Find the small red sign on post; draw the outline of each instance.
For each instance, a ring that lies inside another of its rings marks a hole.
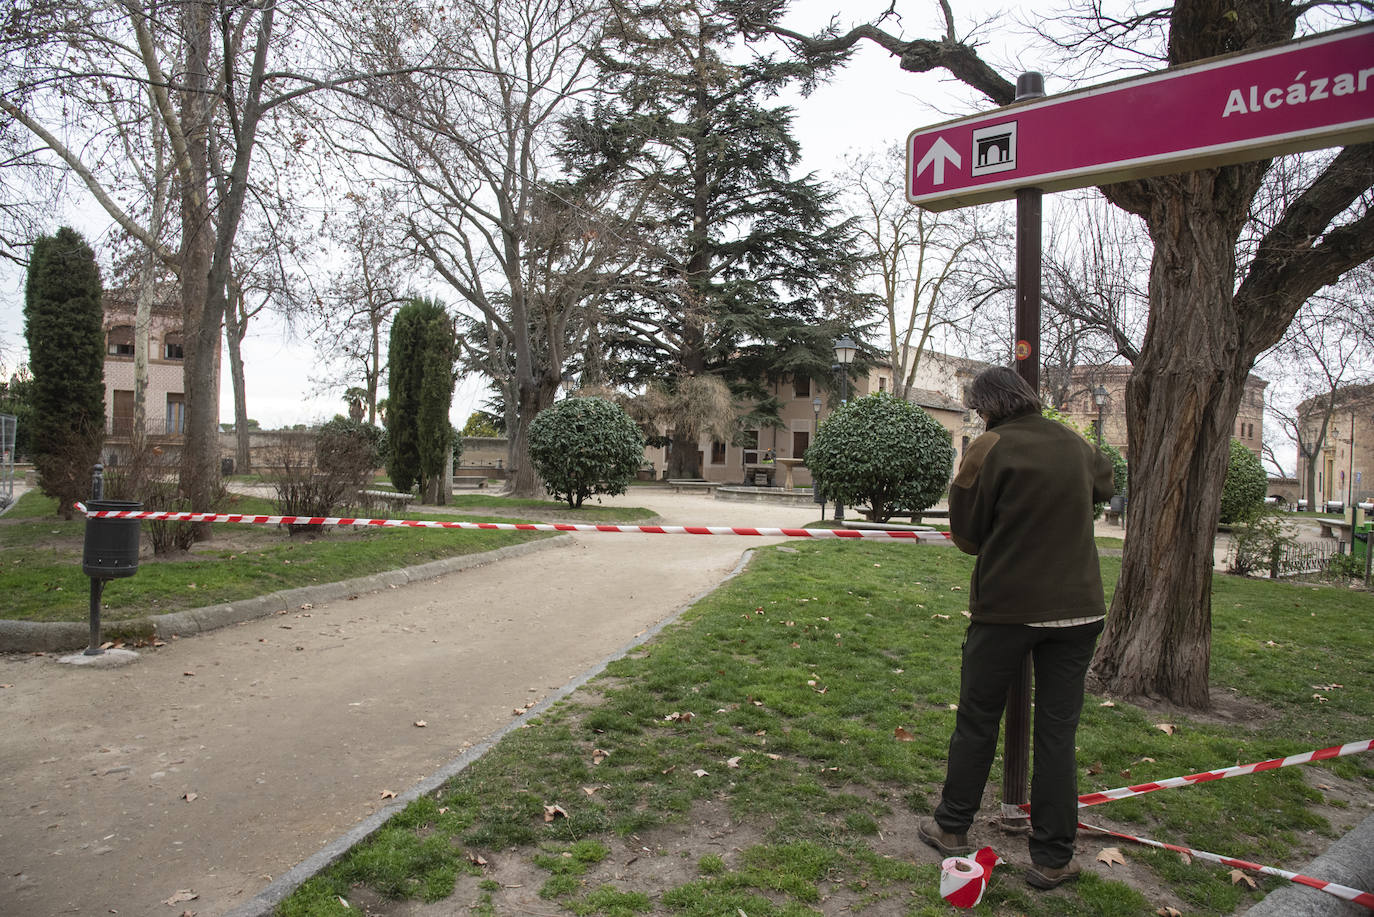
[[[1364,25],[1253,52],[1222,57],[1091,88],[1007,106],[991,112],[913,131],[907,140],[908,200],[927,210],[944,210],[1010,198],[1019,187],[1049,192],[1258,159],[1280,154],[1374,140],[1374,25]]]

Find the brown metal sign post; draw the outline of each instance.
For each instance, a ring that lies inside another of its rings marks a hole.
[[[1023,188],[1016,191],[1017,232],[1016,241],[1016,274],[1014,350],[1017,372],[1035,391],[1039,391],[1041,277],[1042,265],[1042,191],[1038,188]],[[1001,823],[1004,830],[1023,831],[1029,828],[1028,817],[1021,806],[1028,803],[1030,715],[1032,680],[1032,660],[1027,656],[1022,662],[1019,674],[1008,690],[1005,717]],[[1045,96],[1042,74],[1030,72],[1017,77],[1017,102]]]

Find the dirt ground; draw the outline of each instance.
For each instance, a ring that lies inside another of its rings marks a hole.
[[[515,709],[548,696],[723,580],[747,549],[767,540],[739,536],[573,535],[567,544],[398,589],[296,611],[147,649],[126,668],[96,669],[57,664],[53,656],[0,655],[0,865],[0,912],[9,917],[47,917],[60,914],[224,914],[383,805],[389,793],[399,793],[511,721]],[[780,507],[637,489],[618,503],[650,507],[671,524],[797,526],[818,518],[815,507]]]

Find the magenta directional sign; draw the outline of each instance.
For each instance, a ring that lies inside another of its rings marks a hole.
[[[908,200],[926,209],[943,210],[1011,198],[1020,187],[1055,191],[1252,160],[1285,153],[1374,140],[1374,25],[1363,25],[1259,51],[1222,57],[1064,94],[1031,100],[912,132],[907,141]]]

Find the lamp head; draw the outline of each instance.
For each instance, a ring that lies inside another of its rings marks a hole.
[[[834,342],[834,353],[836,361],[840,364],[845,365],[852,363],[858,348],[857,344],[847,336],[843,336]]]

